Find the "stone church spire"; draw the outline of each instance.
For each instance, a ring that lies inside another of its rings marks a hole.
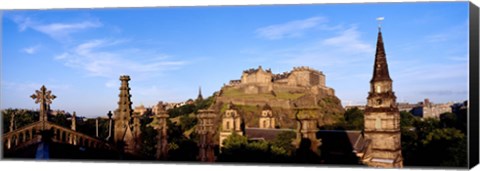
[[[366,141],[366,146],[365,151],[362,157],[362,162],[367,165],[375,167],[385,167],[389,168],[394,167],[403,167],[403,159],[401,151],[400,114],[396,102],[396,97],[392,87],[392,81],[389,75],[387,63],[383,41],[382,34],[379,28],[374,68],[372,80],[370,82],[371,89],[368,94],[364,117],[364,138]]]
[[[201,86],[200,85],[198,95],[196,100],[198,101],[203,100],[203,98],[201,90]]]
[[[379,28],[377,42],[376,48],[375,61],[374,65],[373,76],[371,82],[378,81],[392,81],[389,75],[388,67],[386,57],[383,40],[381,29],[379,26]]]

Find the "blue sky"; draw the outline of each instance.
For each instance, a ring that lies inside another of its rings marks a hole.
[[[177,102],[196,97],[200,85],[204,96],[208,96],[232,79],[239,79],[243,70],[256,67],[271,68],[274,73],[289,71],[295,66],[308,66],[324,72],[327,86],[332,87],[344,105],[365,103],[373,68],[374,53],[377,34],[377,17],[385,17],[382,28],[391,77],[394,81],[393,85],[399,102],[417,102],[427,98],[434,102],[462,101],[467,99],[468,91],[468,2],[444,3],[386,3],[350,4],[196,7],[128,8],[62,10],[11,10],[2,12],[1,104],[1,108],[39,108],[29,96],[43,84],[57,96],[52,105],[52,109],[62,109],[89,117],[103,115],[117,107],[120,82],[119,75],[129,74],[133,105],[155,105],[158,101]]]

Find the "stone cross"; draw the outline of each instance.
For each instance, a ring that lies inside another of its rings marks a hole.
[[[42,122],[46,122],[47,120],[47,113],[49,109],[49,106],[56,97],[56,96],[52,94],[50,90],[47,91],[46,87],[43,84],[42,87],[41,86],[40,90],[36,90],[34,95],[29,96],[33,99],[34,99],[36,104],[40,103],[40,121]]]

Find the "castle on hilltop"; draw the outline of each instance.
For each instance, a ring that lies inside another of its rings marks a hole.
[[[305,66],[298,67],[294,67],[291,71],[275,74],[269,69],[263,69],[261,65],[259,68],[244,70],[239,80],[232,80],[227,84],[222,87],[215,99],[218,109],[225,109],[227,104],[231,103],[239,107],[246,116],[246,126],[260,126],[264,123],[257,125],[258,121],[258,117],[253,113],[262,113],[261,106],[267,105],[271,107],[276,119],[274,127],[279,126],[282,128],[291,128],[295,127],[294,116],[297,108],[300,106],[318,109],[322,116],[319,120],[323,124],[332,123],[335,117],[339,116],[344,113],[340,100],[335,95],[334,89],[326,86],[326,77],[322,72]]]
[[[255,94],[271,92],[274,89],[280,88],[283,89],[288,89],[289,92],[298,92],[300,88],[301,90],[312,88],[312,93],[317,94],[319,89],[326,90],[330,96],[334,94],[334,89],[326,87],[325,79],[325,75],[320,71],[304,66],[298,67],[294,67],[292,71],[288,72],[284,72],[279,74],[273,74],[270,68],[265,70],[260,66],[256,69],[253,68],[243,71],[241,79],[237,80],[232,80],[225,86],[230,87],[243,88],[243,93],[250,94]]]
[[[243,73],[240,80],[231,80],[229,85],[250,84],[270,84],[274,83],[293,86],[316,86],[316,85],[325,87],[325,75],[320,71],[318,71],[306,66],[296,67],[290,72],[284,72],[280,74],[273,74],[270,69],[263,70],[262,66],[259,66],[257,70],[253,68],[243,71]]]

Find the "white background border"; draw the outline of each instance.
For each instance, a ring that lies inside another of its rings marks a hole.
[[[352,170],[369,170],[373,171],[388,170],[399,170],[397,169],[369,169],[326,166],[318,167],[306,167],[296,166],[292,167],[282,166],[273,166],[227,165],[214,165],[174,164],[158,164],[140,163],[136,162],[132,163],[126,163],[129,161],[120,161],[116,163],[110,162],[66,161],[58,162],[46,161],[8,161],[2,160],[0,163],[0,170],[8,170],[12,169],[21,170],[49,170],[53,171],[57,170],[66,171],[94,171],[98,170],[109,171],[156,171],[154,170],[169,171],[187,170],[196,171],[227,170],[229,171],[262,170],[289,171],[296,170],[300,171],[337,170],[341,171]],[[96,8],[149,7],[182,6],[196,6],[219,5],[255,5],[278,4],[290,4],[335,3],[358,3],[381,2],[425,2],[426,0],[370,0],[276,0],[191,0],[169,1],[143,0],[0,0],[0,9],[4,10],[13,9],[55,9],[78,8]],[[480,0],[472,0],[473,3],[480,7]],[[414,169],[417,170],[433,170],[431,169]],[[435,0],[435,2],[444,1],[448,0]],[[478,165],[474,170],[480,170]],[[414,170],[412,169],[401,169],[404,170]]]

